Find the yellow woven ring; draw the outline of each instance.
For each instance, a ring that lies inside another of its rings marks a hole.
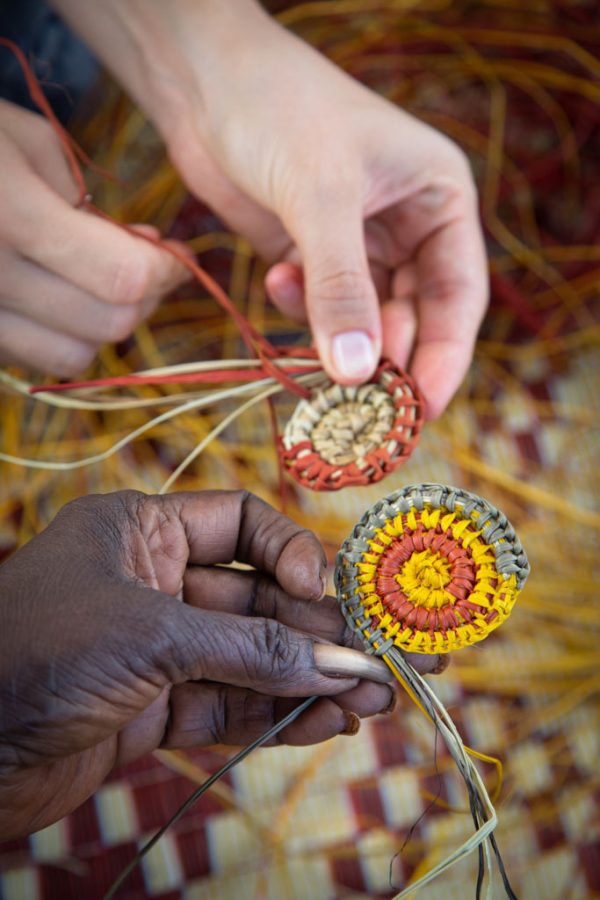
[[[449,652],[483,640],[508,617],[529,573],[529,562],[514,529],[503,513],[477,495],[457,488],[436,484],[409,485],[383,499],[369,509],[342,546],[336,560],[335,584],[339,603],[348,622],[362,637],[370,651],[381,655],[395,645],[406,651],[433,654]]]

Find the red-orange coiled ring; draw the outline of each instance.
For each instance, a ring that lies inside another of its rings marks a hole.
[[[299,402],[283,433],[279,448],[283,462],[294,479],[304,486],[316,490],[337,490],[347,486],[366,485],[377,482],[393,471],[410,456],[418,441],[424,417],[424,403],[413,380],[384,360],[379,366],[370,382],[360,386],[344,386],[330,382],[325,387],[315,390],[310,399]]]
[[[393,646],[419,653],[444,653],[481,641],[508,617],[529,573],[529,562],[520,541],[506,516],[488,502],[476,495],[460,489],[437,484],[409,485],[388,496],[368,510],[341,548],[336,561],[335,581],[338,599],[347,621],[364,640],[369,651],[382,655]]]

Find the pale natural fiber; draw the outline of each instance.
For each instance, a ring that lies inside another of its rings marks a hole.
[[[409,457],[418,441],[423,419],[423,403],[412,379],[384,362],[378,369],[370,383],[359,386],[344,386],[332,383],[313,392],[310,399],[300,401],[287,424],[280,445],[281,456],[290,473],[300,484],[315,490],[336,490],[349,485],[365,485],[379,481]]]

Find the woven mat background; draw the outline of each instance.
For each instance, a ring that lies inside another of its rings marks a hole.
[[[600,723],[598,641],[600,637],[598,467],[600,444],[598,285],[600,216],[597,51],[600,41],[592,3],[550,2],[522,5],[505,2],[342,2],[297,5],[283,14],[285,21],[368,84],[445,130],[469,151],[479,182],[493,273],[493,301],[467,381],[443,419],[427,426],[414,458],[381,486],[321,496],[288,486],[288,512],[317,531],[331,556],[368,505],[385,493],[411,481],[442,481],[480,492],[502,508],[514,522],[532,560],[532,577],[509,622],[482,645],[462,650],[434,685],[469,745],[502,758],[506,768],[497,835],[511,880],[521,900],[582,900],[600,896]],[[388,897],[456,847],[470,831],[464,793],[445,751],[420,713],[403,696],[394,714],[364,723],[359,734],[311,748],[275,748],[256,752],[196,805],[156,847],[122,890],[122,898],[315,898]],[[230,752],[219,748],[166,758],[149,757],[111,775],[99,792],[70,817],[24,840],[0,846],[0,900],[100,898],[122,867],[206,775],[218,769]],[[93,181],[94,198],[106,210],[129,221],[154,221],[164,230],[192,241],[202,261],[261,330],[286,342],[295,332],[263,302],[262,268],[245,245],[185,193],[139,114],[107,83],[77,130],[99,163],[127,178],[128,188]],[[42,528],[65,501],[82,493],[131,487],[151,491],[224,414],[226,408],[176,419],[103,464],[67,474],[0,468],[0,548],[6,554]],[[129,343],[104,350],[93,374],[112,374],[199,358],[227,358],[239,352],[235,331],[210,301],[192,287],[163,306]],[[1,396],[2,448],[17,455],[69,460],[100,451],[149,418],[144,410],[105,414],[53,411],[9,394]],[[250,412],[224,433],[177,483],[181,489],[243,486],[278,504],[277,470],[266,408]],[[468,858],[419,894],[461,900],[474,895],[476,861]],[[464,50],[468,44],[486,64],[482,70]],[[487,783],[493,785],[494,773],[483,767]],[[278,404],[282,422],[291,407]],[[432,794],[449,807],[431,806]]]

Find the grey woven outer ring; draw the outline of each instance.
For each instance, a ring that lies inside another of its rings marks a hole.
[[[365,615],[358,599],[353,600],[359,573],[357,565],[364,553],[369,551],[368,541],[373,539],[377,530],[384,527],[386,521],[400,514],[408,513],[412,507],[421,511],[427,506],[446,509],[457,514],[459,518],[472,520],[474,510],[479,513],[476,523],[484,541],[489,544],[496,558],[497,571],[506,579],[515,574],[517,587],[521,591],[530,571],[530,566],[524,549],[513,527],[505,515],[488,501],[477,495],[456,487],[433,483],[424,483],[406,486],[382,499],[368,509],[341,547],[336,557],[334,580],[338,602],[349,626],[357,632],[356,619]],[[393,643],[387,640],[377,651],[367,647],[367,652],[375,652],[380,655],[386,652]]]

